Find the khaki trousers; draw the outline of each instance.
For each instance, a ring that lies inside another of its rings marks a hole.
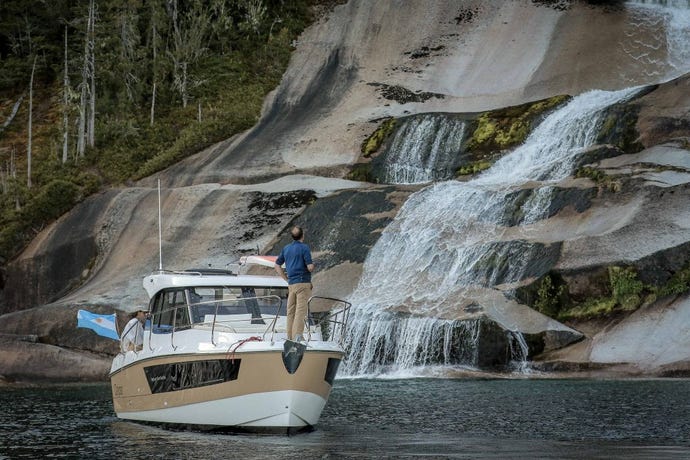
[[[312,295],[312,283],[297,283],[288,286],[287,319],[287,331],[288,339],[293,340],[304,333],[305,320],[307,315],[307,301]]]

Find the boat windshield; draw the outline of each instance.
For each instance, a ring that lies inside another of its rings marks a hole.
[[[189,304],[193,323],[213,323],[215,314],[220,318],[232,315],[240,315],[252,320],[251,324],[264,324],[264,319],[268,317],[274,317],[278,314],[285,315],[287,294],[287,288],[281,287],[202,287],[188,288],[190,302]]]
[[[287,292],[287,287],[219,286],[197,287],[168,288],[157,293],[151,304],[151,324],[153,333],[164,333],[188,328],[195,324],[211,324],[224,321],[244,321],[248,324],[266,324],[277,315],[286,316]]]

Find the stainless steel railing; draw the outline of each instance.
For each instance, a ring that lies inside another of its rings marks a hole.
[[[345,335],[349,318],[351,303],[344,300],[330,297],[318,296],[312,296],[308,301],[308,319],[313,317],[311,304],[315,300],[323,300],[336,304],[327,311],[327,315],[318,319],[315,324],[320,326],[323,338],[336,342],[342,346],[344,345]],[[308,335],[307,340],[310,340],[311,330],[307,326]]]
[[[175,331],[191,328],[195,325],[211,325],[210,336],[212,345],[216,345],[215,334],[217,327],[229,328],[233,332],[237,332],[235,325],[244,323],[259,324],[257,321],[267,322],[266,327],[262,334],[262,339],[266,340],[266,335],[270,333],[273,342],[284,301],[277,295],[229,299],[217,299],[186,304],[177,305],[157,311],[151,316],[151,320],[148,337],[148,346],[152,351],[151,340],[154,329],[164,327],[170,330],[171,346],[176,349],[175,340]],[[312,296],[308,301],[308,312],[305,322],[306,339],[310,342],[312,331],[311,326],[320,326],[323,338],[344,345],[345,333],[348,321],[351,304],[341,299],[319,296]],[[233,304],[242,305],[246,308],[252,301],[258,304],[248,308],[247,313],[251,313],[253,317],[219,320],[219,309],[222,317],[222,308],[229,307]],[[325,316],[318,318],[312,313],[312,303],[316,300],[326,301],[334,304],[329,311],[324,312]],[[213,306],[213,319],[210,323],[205,321],[198,321],[202,318],[199,310],[205,306]],[[266,317],[261,313],[260,303],[266,309],[268,303],[276,303],[275,314],[271,314]],[[185,324],[177,325],[178,312],[181,308],[187,311]],[[161,319],[167,314],[171,316],[172,324],[160,324]],[[249,308],[258,308],[258,316],[253,315]]]

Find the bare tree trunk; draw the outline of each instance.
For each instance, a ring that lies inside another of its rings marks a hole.
[[[28,126],[27,158],[27,187],[30,188],[32,187],[31,173],[32,159],[32,114],[33,92],[33,83],[36,64],[36,57],[34,57],[34,60],[30,79],[29,96],[29,103]]]
[[[180,22],[178,14],[178,4],[177,0],[173,0],[172,5],[173,44],[174,44],[172,56],[173,60],[173,75],[174,85],[178,87],[183,101],[183,107],[186,107],[186,89],[184,79],[180,77],[180,69],[183,64],[184,55],[183,51],[184,43],[183,44],[184,39],[181,30]]]
[[[3,195],[7,193],[8,189],[8,188],[9,166],[6,161],[6,168],[0,168],[0,187]]]
[[[169,52],[173,63],[173,84],[178,90],[182,99],[183,107],[187,107],[190,98],[189,89],[202,84],[190,74],[190,68],[206,51],[204,45],[211,20],[208,9],[201,3],[195,4],[194,10],[181,17],[178,13],[177,0],[172,1],[172,24],[173,28],[172,39],[172,46]]]
[[[156,83],[154,80],[152,91],[152,97],[150,115],[150,126],[154,125],[155,112],[156,92]]]
[[[183,103],[183,107],[185,108],[187,107],[189,98],[188,93],[188,62],[181,62],[182,70],[182,77],[181,92]]]
[[[90,107],[88,121],[88,144],[91,148],[95,146],[95,102],[96,96],[95,73],[95,0],[91,0],[89,10],[89,27],[88,40],[90,53],[89,60],[90,83],[89,87],[90,99]]]
[[[86,101],[87,95],[86,93],[87,89],[86,82],[82,80],[81,86],[81,90],[79,112],[77,146],[77,153],[78,157],[84,157],[85,149],[86,116]],[[84,68],[82,73],[82,77],[85,77],[84,72],[85,74],[86,69]]]
[[[151,20],[152,24],[152,28],[151,33],[153,57],[152,60],[152,78],[153,82],[152,89],[152,95],[150,115],[150,126],[154,126],[155,114],[156,95],[157,83],[157,42],[158,34],[156,24],[156,15],[153,11]]]
[[[16,155],[16,150],[14,146],[13,146],[11,151],[10,160],[10,175],[16,182],[16,163],[15,159]],[[21,209],[19,198],[18,194],[16,194],[15,199],[15,208],[17,211]]]
[[[84,157],[87,139],[90,135],[87,128],[91,125],[88,111],[89,107],[87,100],[89,95],[91,76],[90,67],[92,63],[91,57],[92,47],[92,36],[91,32],[93,9],[93,0],[91,0],[89,7],[84,49],[84,58],[82,68],[82,80],[80,86],[81,91],[80,94],[79,117],[78,129],[77,152],[78,157]]]
[[[65,26],[65,41],[64,64],[63,91],[63,138],[62,159],[62,163],[65,164],[68,160],[68,141],[69,137],[68,133],[69,121],[69,86],[68,63],[68,41],[67,26]]]

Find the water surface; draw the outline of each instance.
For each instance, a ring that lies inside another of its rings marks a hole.
[[[446,379],[370,380],[337,380],[330,400],[315,431],[293,436],[237,435],[173,431],[119,420],[113,414],[109,385],[77,385],[31,388],[1,388],[0,393],[0,458],[100,458],[104,459],[173,458],[215,459],[220,458],[271,459],[386,458],[450,458],[473,459],[533,458],[574,459],[613,458],[640,459],[690,458],[690,380],[480,380]]]

